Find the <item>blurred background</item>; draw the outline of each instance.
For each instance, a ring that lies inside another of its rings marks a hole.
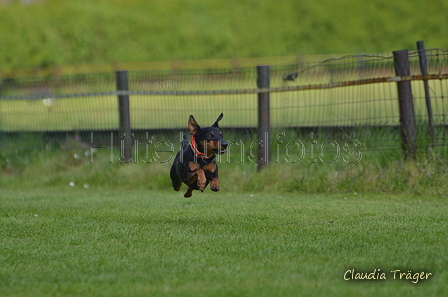
[[[169,188],[169,162],[158,163],[157,144],[163,144],[170,154],[176,151],[190,113],[204,126],[210,125],[221,111],[225,113],[220,127],[225,131],[227,141],[235,143],[235,153],[226,161],[234,173],[225,177],[237,189],[246,189],[251,179],[253,190],[271,186],[304,191],[361,190],[432,189],[446,185],[448,161],[448,1],[444,0],[338,0],[279,0],[102,0],[88,1],[66,0],[0,0],[0,166],[1,186],[14,186],[20,180],[36,185],[92,184],[109,186]],[[289,166],[271,166],[274,172],[260,179],[253,173],[258,164],[239,162],[254,153],[247,146],[236,147],[241,140],[248,144],[258,142],[257,65],[270,65],[270,120],[273,160]],[[409,66],[415,109],[409,112],[413,117],[409,122],[416,123],[410,139],[419,152],[412,155],[419,160],[414,167],[401,167],[406,151],[400,117],[394,51],[409,49]],[[128,90],[119,89],[131,98],[125,112],[130,114],[133,162],[152,166],[120,166],[122,158],[120,147],[124,136],[121,115],[123,111],[117,91],[118,70],[126,70]],[[323,159],[317,164],[302,157],[306,147],[299,143],[309,143],[311,138],[319,143]],[[426,57],[430,80],[418,76],[423,73],[420,54]],[[361,163],[346,165],[350,155],[363,157]],[[427,50],[418,51],[415,43],[423,39]],[[300,166],[288,160],[303,160]],[[285,167],[294,174],[284,176]],[[288,143],[297,143],[287,150]],[[153,183],[146,182],[151,174]]]
[[[69,0],[0,0],[0,29],[2,33],[0,51],[0,74],[4,77],[12,75],[10,70],[32,68],[36,72],[39,68],[60,67],[61,73],[93,71],[107,71],[116,63],[129,63],[138,62],[139,65],[126,65],[127,70],[170,68],[185,60],[197,60],[184,67],[195,68],[210,67],[214,68],[227,67],[233,63],[251,66],[243,63],[245,58],[276,57],[307,55],[334,55],[389,51],[415,47],[415,41],[422,40],[431,48],[448,48],[448,2],[443,0],[375,0],[369,1],[347,0],[285,0],[281,1],[261,0],[94,0],[87,1]],[[63,68],[70,65],[82,67],[74,70]],[[172,61],[169,63],[146,63],[152,61]],[[202,60],[219,59],[214,62]],[[253,64],[261,62],[257,59]]]

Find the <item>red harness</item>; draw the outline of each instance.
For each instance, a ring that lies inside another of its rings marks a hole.
[[[204,159],[208,159],[212,157],[213,157],[213,155],[209,157],[206,156],[205,153],[200,152],[197,148],[196,138],[193,134],[191,137],[190,145],[193,150],[198,157]]]

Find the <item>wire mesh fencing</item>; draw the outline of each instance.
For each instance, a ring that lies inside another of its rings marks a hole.
[[[359,140],[366,149],[400,149],[400,117],[397,87],[397,81],[411,81],[418,141],[423,144],[431,142],[436,145],[447,145],[448,49],[432,49],[425,51],[427,62],[427,75],[422,75],[418,51],[409,52],[410,76],[397,76],[393,55],[389,53],[354,55],[312,63],[297,63],[289,65],[274,65],[270,67],[270,85],[268,89],[258,89],[257,84],[257,72],[255,68],[240,68],[128,72],[129,89],[117,91],[116,73],[103,73],[60,76],[2,79],[0,87],[0,135],[28,132],[51,133],[82,133],[119,131],[118,95],[130,95],[130,122],[133,131],[184,131],[190,113],[205,125],[211,124],[218,114],[223,112],[222,129],[233,129],[253,132],[258,124],[258,108],[257,95],[261,92],[270,92],[270,126],[276,131],[296,131],[320,133],[326,137],[334,137]],[[429,133],[429,124],[427,99],[429,95],[435,134]],[[424,86],[425,80],[428,84],[429,94]]]

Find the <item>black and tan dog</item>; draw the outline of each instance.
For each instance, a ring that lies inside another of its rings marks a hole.
[[[223,117],[222,112],[211,127],[201,128],[191,114],[187,125],[192,138],[189,145],[185,135],[183,136],[182,149],[177,154],[170,171],[170,175],[173,187],[175,191],[179,191],[183,182],[189,187],[183,197],[191,197],[193,189],[203,191],[210,182],[211,191],[220,191],[220,184],[218,178],[218,166],[216,162],[216,154],[224,154],[228,145],[223,139],[223,134],[219,129],[218,123]]]

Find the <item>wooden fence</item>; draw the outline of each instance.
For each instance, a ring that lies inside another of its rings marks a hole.
[[[237,68],[189,70],[143,71],[122,71],[64,76],[10,78],[2,80],[0,87],[0,137],[24,132],[43,133],[66,133],[114,132],[121,136],[144,131],[171,130],[185,129],[185,119],[191,114],[202,117],[214,117],[223,110],[228,121],[223,121],[223,128],[256,131],[260,144],[258,151],[259,169],[270,160],[271,130],[280,128],[313,131],[341,131],[339,136],[355,138],[362,141],[366,149],[402,149],[406,158],[414,158],[420,145],[427,147],[446,145],[448,105],[445,101],[448,93],[448,49],[425,50],[422,42],[418,42],[418,51],[401,50],[390,53],[355,55],[309,63],[297,62],[293,64]],[[124,147],[124,159],[132,159],[132,142],[127,140]],[[400,139],[398,147],[395,135],[397,128]]]

